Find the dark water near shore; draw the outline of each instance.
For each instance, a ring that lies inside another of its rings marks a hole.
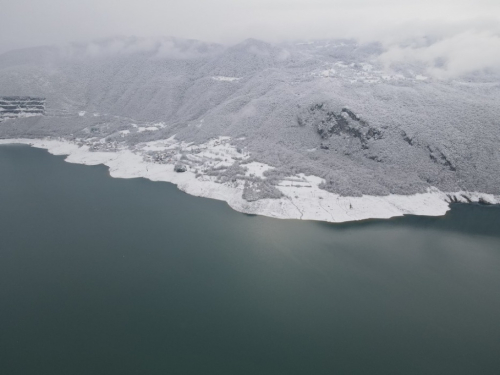
[[[231,210],[225,203],[186,195],[170,184],[138,180],[109,179],[107,168],[68,164],[42,150],[19,146],[0,146],[0,374],[418,374],[500,374],[500,208],[458,204],[443,218],[408,217],[337,225],[243,215]]]

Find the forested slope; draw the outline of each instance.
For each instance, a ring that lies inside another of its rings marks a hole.
[[[252,159],[276,167],[265,173],[270,181],[299,173],[325,178],[321,188],[345,195],[413,194],[434,186],[444,191],[466,190],[500,194],[500,84],[497,75],[489,71],[450,80],[438,80],[426,75],[425,67],[417,64],[393,67],[391,71],[383,68],[378,58],[384,49],[378,44],[360,45],[352,41],[328,41],[271,45],[257,40],[248,40],[230,47],[187,40],[168,38],[151,41],[135,38],[123,38],[63,47],[44,47],[8,52],[0,55],[0,96],[28,96],[45,98],[45,116],[10,120],[0,123],[0,138],[59,136],[68,139],[105,139],[111,142],[123,142],[130,146],[145,141],[168,138],[175,134],[177,139],[198,143],[220,136],[230,136],[234,145],[249,152]],[[138,126],[146,127],[160,122],[155,131],[137,131]]]

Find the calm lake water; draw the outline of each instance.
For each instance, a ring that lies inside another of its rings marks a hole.
[[[110,178],[106,167],[69,164],[43,150],[12,146],[0,146],[0,374],[412,374],[500,374],[500,208],[457,204],[444,218],[409,217],[344,224],[332,224],[273,219],[236,213],[223,202],[186,195],[170,184],[139,179],[125,180]]]

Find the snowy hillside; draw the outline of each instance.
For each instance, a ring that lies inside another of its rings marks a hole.
[[[379,61],[384,49],[378,44],[360,45],[348,40],[280,44],[274,45],[251,39],[230,47],[174,38],[155,39],[122,38],[62,47],[44,47],[8,52],[0,55],[0,96],[26,96],[46,98],[45,116],[5,120],[0,125],[0,138],[31,138],[56,137],[90,146],[93,151],[112,151],[118,149],[139,149],[150,142],[174,138],[187,149],[176,154],[195,173],[211,176],[220,183],[240,181],[246,200],[278,199],[286,193],[278,187],[288,179],[300,176],[317,176],[319,189],[344,196],[403,194],[423,193],[432,186],[446,192],[473,191],[500,195],[500,77],[497,73],[484,71],[450,80],[438,80],[429,75],[426,66],[417,63],[386,67]],[[210,156],[218,163],[208,164],[195,146],[204,144],[224,136],[240,154]],[[161,164],[169,159],[168,152],[149,150],[143,157]]]

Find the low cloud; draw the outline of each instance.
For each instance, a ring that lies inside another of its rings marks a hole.
[[[481,32],[467,31],[455,35],[449,36],[422,46],[416,45],[402,47],[398,45],[390,46],[388,50],[380,56],[380,60],[388,67],[398,63],[410,63],[419,62],[425,64],[427,74],[439,79],[446,79],[453,78],[477,71],[482,71],[486,69],[495,70],[500,70],[500,35],[487,32]]]
[[[387,52],[380,57],[386,66],[414,61],[426,65],[428,74],[445,79],[477,70],[497,69],[499,56],[498,40],[500,33],[500,0],[237,0],[144,0],[140,2],[129,0],[86,0],[77,2],[64,0],[16,0],[2,5],[0,16],[0,52],[15,48],[85,41],[119,35],[135,35],[141,38],[85,44],[84,55],[97,57],[110,53],[126,54],[140,52],[156,53],[159,58],[184,58],[207,52],[197,44],[190,44],[187,48],[176,43],[175,38],[150,38],[158,35],[234,44],[248,38],[254,38],[272,42],[321,39],[352,38],[364,43],[376,41],[382,44]]]
[[[388,30],[384,33],[373,35],[369,38],[364,37],[360,39],[371,40],[380,40],[386,52],[379,56],[380,61],[388,68],[403,64],[416,64],[425,68],[427,74],[439,79],[448,79],[478,71],[491,70],[500,71],[500,23],[497,19],[484,17],[457,22],[447,23],[432,21],[413,21],[394,27],[392,31]]]
[[[185,40],[169,37],[116,37],[92,41],[87,43],[64,43],[59,46],[62,57],[67,58],[102,58],[119,55],[124,56],[135,54],[148,54],[150,58],[165,59],[186,59],[199,57],[201,55],[214,52],[218,50],[218,46],[214,44],[208,44],[194,40]]]

